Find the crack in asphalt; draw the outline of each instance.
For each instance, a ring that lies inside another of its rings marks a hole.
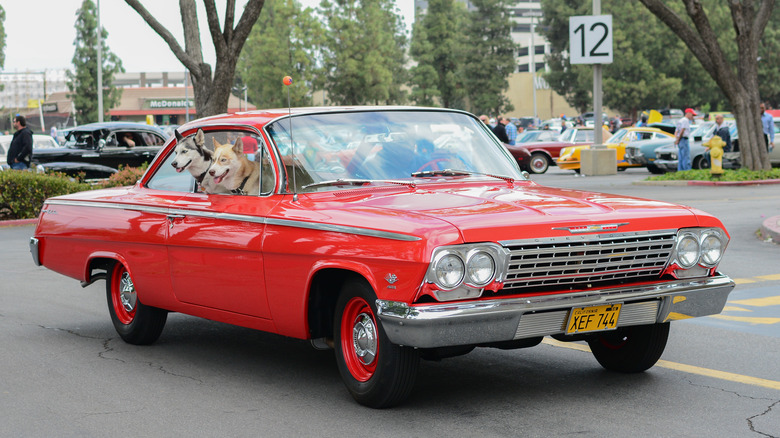
[[[753,423],[753,420],[763,416],[771,412],[774,407],[780,404],[780,400],[778,400],[773,403],[763,412],[759,414],[747,418],[747,420],[750,431],[761,435],[766,437],[773,438],[777,438],[779,435],[772,435],[768,433],[765,433],[761,431],[756,429]]]
[[[769,438],[779,438],[780,435],[773,435],[769,433],[765,433],[756,429],[753,420],[763,416],[771,412],[774,407],[780,404],[780,400],[774,400],[770,398],[746,396],[737,392],[707,385],[697,384],[689,380],[687,380],[690,385],[703,388],[718,390],[725,393],[736,395],[737,397],[755,400],[773,401],[764,412],[748,417],[746,420],[750,431]]]
[[[98,352],[98,358],[117,361],[123,363],[127,363],[127,361],[114,357],[106,356],[109,353],[115,350],[109,344],[116,338],[104,338],[84,335],[72,330],[46,326],[42,325],[38,325],[38,327],[48,330],[59,331],[74,335],[82,338],[94,340],[101,340],[102,342],[103,351]],[[174,373],[167,370],[162,365],[158,365],[153,362],[140,362],[167,375],[176,377],[189,379],[202,384],[202,380],[189,376]]]

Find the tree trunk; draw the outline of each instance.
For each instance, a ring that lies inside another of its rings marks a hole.
[[[753,1],[730,1],[729,5],[735,30],[739,56],[736,75],[730,65],[717,41],[717,35],[712,29],[700,0],[681,0],[696,29],[691,28],[672,10],[660,0],[640,0],[653,14],[663,22],[683,41],[725,94],[730,103],[737,122],[742,165],[752,170],[769,169],[770,165],[767,151],[763,137],[760,119],[757,56],[759,43],[774,5],[774,0],[761,0],[756,11]]]
[[[153,17],[138,0],[125,0],[163,39],[175,55],[189,71],[192,80],[197,117],[204,117],[227,112],[238,57],[245,42],[264,5],[264,0],[248,0],[237,26],[233,27],[235,15],[235,0],[227,0],[224,26],[221,30],[214,0],[204,0],[206,10],[209,30],[215,49],[217,59],[213,77],[211,66],[203,61],[195,0],[179,0],[186,48],[181,47],[172,34]]]

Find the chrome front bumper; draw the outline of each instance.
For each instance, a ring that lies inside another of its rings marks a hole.
[[[623,303],[617,327],[634,325],[651,324],[716,314],[721,312],[735,283],[727,276],[719,274],[713,277],[680,280],[634,287],[596,289],[586,292],[506,299],[411,306],[405,303],[382,300],[377,300],[378,316],[389,339],[394,344],[423,348],[478,344],[560,334],[564,333],[571,308],[618,303]]]
[[[39,240],[34,237],[30,237],[29,246],[30,251],[34,262],[37,266],[41,266],[39,254]]]

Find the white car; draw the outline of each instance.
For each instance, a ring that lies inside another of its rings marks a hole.
[[[9,168],[7,164],[7,154],[14,135],[0,135],[0,166],[2,169]],[[47,135],[33,135],[33,149],[40,149],[55,148],[59,146],[55,139]]]

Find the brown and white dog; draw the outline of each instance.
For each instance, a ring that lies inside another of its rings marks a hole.
[[[207,193],[227,193],[227,190],[217,186],[213,179],[207,172],[214,161],[213,152],[205,147],[205,139],[204,132],[199,128],[195,136],[191,136],[186,139],[176,130],[174,131],[177,141],[177,145],[174,150],[176,157],[171,164],[177,172],[181,172],[185,170],[189,171],[195,179],[200,189]]]
[[[260,163],[249,160],[243,152],[243,143],[240,137],[234,144],[219,144],[216,139],[212,138],[214,145],[214,162],[209,171],[214,183],[231,193],[238,194],[255,195],[259,194]],[[263,173],[263,188],[267,190],[273,186],[274,179],[270,166],[264,162]]]

